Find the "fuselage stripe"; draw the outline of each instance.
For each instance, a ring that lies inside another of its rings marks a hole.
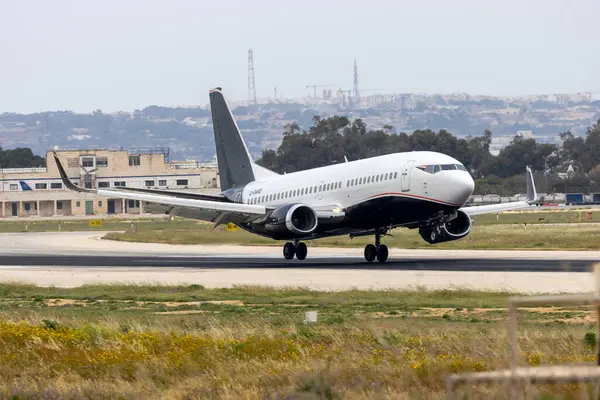
[[[458,204],[446,202],[441,200],[412,194],[408,193],[390,192],[386,192],[388,193],[382,193],[375,195],[369,197],[369,199],[374,198],[393,195],[391,196],[408,197],[418,198],[420,199],[432,201],[440,203],[447,205],[459,207],[463,206],[462,204]]]

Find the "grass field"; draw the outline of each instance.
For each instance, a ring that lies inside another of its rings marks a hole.
[[[205,289],[198,285],[173,287],[155,286],[88,286],[70,289],[48,288],[14,284],[1,284],[0,290],[0,396],[4,398],[208,399],[392,399],[415,398],[440,399],[445,397],[444,378],[452,372],[491,370],[507,366],[507,341],[504,328],[506,293],[488,293],[462,290],[450,291],[378,291],[316,292],[300,289],[282,291],[259,287],[241,287],[229,289]],[[594,361],[593,335],[589,333],[595,319],[586,308],[563,309],[545,307],[524,309],[519,339],[522,349],[521,364],[557,364]],[[531,387],[527,390],[532,394],[575,394],[576,387]],[[303,324],[304,314],[308,309],[318,311],[318,323]],[[490,398],[498,388],[483,386],[474,389],[478,395]]]
[[[107,218],[97,217],[103,221],[103,226],[99,227],[90,227],[88,219],[61,219],[51,220],[47,219],[37,220],[34,218],[23,218],[16,220],[2,220],[0,223],[0,233],[25,232],[42,232],[65,231],[111,230],[124,230],[132,227],[132,222],[138,226],[143,226],[150,225],[157,229],[161,229],[171,224],[167,219],[147,218],[129,219],[122,217],[111,217]],[[195,221],[190,221],[179,219],[174,222],[180,226],[195,225]]]
[[[394,237],[384,237],[382,242],[390,247],[410,249],[521,249],[550,250],[562,249],[577,250],[600,250],[600,229],[599,225],[585,224],[557,225],[534,224],[525,226],[524,224],[485,224],[476,221],[470,234],[463,239],[434,245],[430,245],[421,238],[417,230],[395,229],[391,233]],[[160,228],[151,224],[139,225],[137,231],[130,229],[121,233],[108,233],[104,239],[137,242],[152,242],[178,244],[220,244],[265,245],[282,246],[281,242],[251,234],[242,230],[229,232],[222,226],[215,229],[211,225],[204,223],[182,225],[178,224],[164,225]],[[347,247],[360,247],[373,242],[373,238],[369,236],[351,239],[347,235],[331,238],[319,239],[307,244],[314,246]]]
[[[424,248],[455,249],[527,249],[550,250],[560,249],[583,250],[600,249],[600,229],[595,223],[593,211],[591,220],[587,220],[583,211],[580,221],[578,211],[557,211],[536,212],[509,212],[496,215],[475,216],[471,234],[461,240],[434,245],[429,245],[418,234],[417,230],[399,229],[392,231],[393,237],[384,237],[383,242],[389,246],[409,249]],[[90,227],[88,220],[61,220],[59,226],[59,220],[32,220],[3,221],[0,225],[0,232],[20,232],[69,231],[111,230],[120,232],[110,233],[104,238],[113,240],[185,244],[228,244],[281,246],[281,242],[275,241],[250,234],[244,231],[227,232],[223,226],[213,230],[212,225],[204,222],[179,218],[170,220],[152,218],[132,220],[112,217],[103,219],[103,227]],[[372,237],[364,237],[351,240],[346,236],[313,241],[312,246],[361,247],[372,242]],[[596,217],[600,223],[600,216]]]

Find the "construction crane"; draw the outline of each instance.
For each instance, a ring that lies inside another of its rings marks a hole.
[[[316,92],[317,87],[323,87],[336,86],[340,86],[336,84],[331,84],[319,85],[313,84],[315,85],[306,85],[306,88],[311,88],[312,86],[314,93],[314,98],[316,98],[317,97]]]
[[[352,96],[353,90],[345,89],[341,89],[341,88],[337,91],[338,95],[341,93],[343,97],[342,101],[345,102],[347,101],[347,105],[349,106],[355,101],[356,101],[354,97]],[[385,89],[361,89],[361,93],[372,92],[381,91]],[[347,92],[347,96],[345,95]]]
[[[382,91],[386,89],[361,89],[360,91],[361,93],[370,92]],[[353,91],[354,90],[343,89],[339,89],[339,91],[344,92],[348,92],[348,96],[350,97],[350,96]]]

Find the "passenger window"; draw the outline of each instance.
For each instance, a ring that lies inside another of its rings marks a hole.
[[[384,178],[386,180],[388,180],[388,173],[385,173]]]
[[[394,175],[394,179],[396,179],[398,174],[398,172],[395,172]]]

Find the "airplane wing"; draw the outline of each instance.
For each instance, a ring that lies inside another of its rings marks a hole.
[[[537,199],[537,194],[531,169],[528,165],[526,168],[526,174],[527,196],[525,201],[521,201],[505,203],[487,205],[462,207],[460,210],[465,212],[470,216],[514,210],[526,208],[530,207]]]
[[[77,186],[70,180],[58,158],[55,152],[54,157],[62,180],[65,186],[71,190],[90,193],[105,197],[121,198],[140,201],[148,203],[145,207],[151,212],[156,213],[174,214],[212,222],[219,224],[236,221],[240,222],[249,219],[267,215],[267,208],[263,206],[229,202],[224,197],[201,194],[177,192],[172,192],[160,190],[133,188],[90,189]]]
[[[231,201],[221,194],[204,194],[191,192],[173,191],[158,189],[137,188],[125,187],[115,187],[110,190],[126,191],[142,193],[155,194],[160,194],[172,196],[172,195],[176,195],[177,197],[193,199],[224,202],[229,202]]]

